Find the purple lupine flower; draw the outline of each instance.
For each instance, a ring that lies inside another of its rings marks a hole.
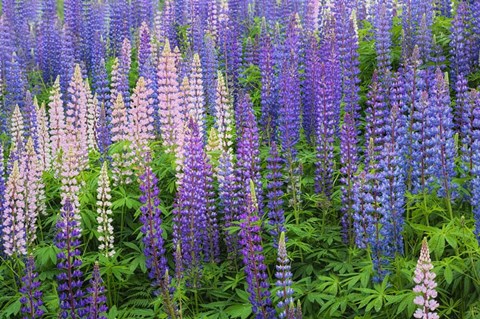
[[[6,109],[5,110],[6,116],[9,117],[15,105],[19,106],[22,111],[25,105],[24,101],[26,90],[26,80],[24,72],[19,62],[19,59],[15,51],[10,57],[9,61],[5,61],[5,101],[4,101]]]
[[[74,73],[75,59],[74,52],[75,54],[75,49],[72,37],[72,32],[65,24],[61,33],[61,39],[60,62],[59,71],[62,94],[67,95],[67,90],[69,82],[72,77]]]
[[[320,75],[320,62],[321,58],[319,44],[317,38],[313,35],[307,35],[305,50],[305,78],[303,81],[303,97],[302,120],[303,127],[306,137],[309,142],[314,142],[316,135],[315,136],[316,124],[316,106],[318,103],[317,85],[316,81]],[[272,107],[274,111],[276,108]]]
[[[22,279],[22,285],[19,290],[22,295],[20,301],[22,304],[21,311],[24,319],[29,319],[42,318],[44,312],[41,308],[43,304],[42,299],[42,292],[40,289],[41,282],[37,279],[38,275],[35,269],[35,262],[34,257],[30,255],[27,259],[25,265],[25,275]]]
[[[24,195],[25,189],[25,173],[21,168],[18,161],[14,161],[10,174],[6,183],[3,203],[2,238],[4,253],[9,256],[15,255],[24,255],[27,253],[26,246],[25,211],[25,199]]]
[[[71,31],[71,43],[73,50],[76,61],[80,59],[80,40],[80,31],[82,28],[82,2],[79,0],[67,0],[64,4],[64,19],[66,28]]]
[[[236,87],[237,85],[238,72],[240,63],[241,47],[238,36],[239,28],[235,28],[235,24],[230,17],[231,10],[230,10],[228,1],[222,1],[220,5],[219,22],[219,36],[218,40],[219,54],[222,64],[225,68],[226,78],[230,88]]]
[[[423,90],[420,101],[415,104],[415,109],[413,115],[412,138],[416,141],[412,146],[412,187],[413,193],[425,193],[427,189],[427,181],[428,177],[427,172],[428,163],[430,157],[427,151],[427,145],[426,141],[431,140],[434,133],[427,125],[427,113],[430,108],[428,93]]]
[[[128,1],[124,0],[115,0],[110,3],[110,20],[109,37],[110,49],[113,56],[119,56],[121,51],[123,40],[130,37],[130,6]]]
[[[84,293],[82,289],[83,281],[83,274],[80,268],[82,264],[80,246],[80,240],[81,234],[80,223],[72,205],[68,198],[63,205],[57,225],[56,245],[60,251],[57,256],[58,260],[57,267],[60,271],[57,278],[59,284],[57,288],[59,296],[61,318],[68,318],[77,319],[83,317],[86,311],[85,306]]]
[[[0,143],[0,202],[3,203],[5,202],[5,194],[6,188],[5,179],[4,174],[5,176],[5,169],[4,154],[3,145],[4,144]],[[3,227],[3,223],[0,223],[0,247],[3,251],[3,233],[2,231]],[[4,208],[3,205],[0,205],[0,216],[4,216],[3,215]]]
[[[180,184],[177,192],[174,223],[174,244],[181,243],[183,268],[192,273],[193,285],[199,284],[195,281],[199,278],[199,273],[203,258],[202,253],[205,246],[210,244],[210,239],[208,229],[209,222],[207,212],[208,199],[209,193],[207,188],[211,169],[207,161],[207,157],[203,147],[203,141],[199,133],[199,129],[196,121],[190,118],[185,138],[183,170],[182,180]]]
[[[440,0],[436,2],[436,8],[435,8],[442,16],[450,18],[452,14],[452,4],[450,0]]]
[[[255,318],[260,319],[271,319],[275,318],[275,314],[270,297],[267,269],[265,264],[261,239],[261,230],[259,216],[259,211],[255,194],[255,187],[253,181],[249,180],[250,191],[243,202],[244,208],[240,218],[240,231],[239,236],[242,249],[243,261],[245,266],[244,269],[248,286],[249,298]]]
[[[433,11],[430,7],[426,10],[428,11],[423,14],[420,24],[416,41],[419,48],[420,58],[421,60],[426,62],[430,60],[432,53],[432,49],[433,41],[431,28],[433,23],[433,17],[431,13]],[[431,1],[425,1],[425,3],[430,3],[431,6]]]
[[[373,158],[366,157],[367,162],[372,160],[378,162],[380,161],[382,156],[381,152],[386,140],[386,121],[388,117],[387,102],[386,92],[377,72],[375,71],[373,75],[372,82],[368,96],[368,102],[367,100],[368,107],[366,113],[366,128],[365,139],[368,143],[371,139],[373,142]]]
[[[166,39],[171,43],[173,47],[177,46],[178,44],[176,32],[176,26],[175,22],[180,22],[175,20],[175,10],[180,8],[181,4],[178,0],[174,6],[173,0],[164,0],[163,11],[158,11],[155,17],[155,32],[157,40],[161,43],[164,43]]]
[[[262,189],[260,171],[259,146],[259,134],[256,119],[253,113],[253,108],[249,95],[242,95],[236,109],[237,141],[237,167],[235,172],[238,188],[239,201],[245,200],[250,191],[250,179],[254,182],[256,194],[259,199],[258,204],[263,203],[261,191]],[[260,205],[259,212],[264,211]]]
[[[480,123],[477,118],[478,109],[480,105],[480,98],[477,90],[473,90],[467,93],[467,88],[461,88],[457,93],[457,108],[458,112],[462,112],[459,116],[457,123],[461,123],[460,130],[461,155],[464,174],[462,177],[468,177],[477,176],[473,173],[474,165],[475,149],[474,144],[477,138],[476,133],[480,128]],[[462,77],[458,77],[459,80]]]
[[[277,111],[276,105],[278,97],[278,88],[277,83],[278,79],[275,75],[274,47],[265,22],[263,22],[260,43],[262,43],[259,54],[259,67],[261,75],[261,80],[262,84],[261,91],[261,124],[263,128],[264,135],[262,137],[267,140],[272,140],[275,135],[274,131],[276,127]]]
[[[455,84],[457,80],[457,76],[462,75],[466,77],[470,73],[472,64],[471,48],[473,44],[472,41],[472,37],[469,26],[470,23],[469,18],[469,12],[468,3],[465,1],[461,1],[458,5],[455,16],[452,23],[450,47],[450,53],[452,57],[450,61],[450,65],[452,72],[452,80]],[[473,57],[477,60],[478,56]]]
[[[38,101],[34,100],[29,90],[26,93],[23,112],[24,118],[24,137],[26,141],[30,137],[32,138],[36,149],[38,149],[38,122],[36,109],[38,106]]]
[[[472,158],[472,174],[473,178],[471,182],[471,196],[470,200],[473,208],[473,212],[475,223],[475,234],[480,244],[480,106],[480,93],[476,90],[472,90],[471,95],[472,102],[475,106],[472,111],[473,115],[473,125],[471,146]]]
[[[341,0],[335,5],[336,15],[336,22],[335,26],[338,51],[338,59],[341,65],[342,83],[342,97],[343,99],[345,112],[350,112],[355,118],[360,111],[359,98],[359,85],[360,81],[359,76],[360,72],[359,67],[358,40],[355,12],[348,10],[347,1]]]
[[[99,60],[95,60],[93,67],[92,74],[92,88],[96,94],[100,104],[105,103],[103,104],[109,103],[110,99],[110,91],[108,77],[105,66],[105,61],[103,55]]]
[[[86,298],[86,304],[88,309],[86,319],[107,319],[106,314],[108,310],[106,303],[105,289],[103,281],[100,274],[100,271],[98,262],[95,262],[94,267],[92,273],[92,277],[90,281],[90,285],[87,289],[88,294]]]
[[[224,227],[226,230],[224,235],[228,253],[233,253],[237,251],[237,246],[236,248],[237,239],[229,233],[228,228],[233,226],[235,221],[239,221],[238,210],[238,200],[236,192],[237,188],[235,184],[235,178],[233,166],[233,159],[231,154],[227,152],[222,152],[219,159],[218,175],[218,180],[219,206],[218,204],[219,211],[223,211]]]
[[[41,19],[38,26],[36,53],[37,62],[42,73],[45,83],[52,83],[59,73],[60,65],[58,57],[60,54],[60,32],[57,27],[57,2],[53,0],[42,0],[42,10]]]
[[[432,0],[421,1],[415,0],[407,0],[403,2],[402,11],[403,41],[402,46],[403,52],[403,56],[410,56],[414,50],[414,46],[417,45],[420,47],[420,56],[424,62],[429,56],[429,51],[432,39],[430,28],[433,22],[433,15],[434,13]]]
[[[341,179],[342,187],[342,231],[344,242],[349,243],[353,243],[354,236],[352,227],[355,199],[354,189],[355,175],[358,168],[358,156],[357,133],[354,116],[350,113],[345,113],[344,120],[340,134],[340,157],[341,165],[340,172],[342,175]]]
[[[266,206],[268,211],[268,221],[271,227],[270,233],[274,238],[274,247],[277,247],[277,239],[281,232],[285,232],[285,219],[283,207],[283,200],[282,198],[284,194],[283,188],[284,184],[282,170],[283,172],[284,162],[278,153],[277,147],[275,142],[272,142],[270,153],[267,159],[267,170],[269,171],[266,177],[267,181],[267,192],[266,197],[268,201]]]
[[[386,77],[388,71],[391,67],[391,56],[390,58],[392,44],[391,35],[390,31],[392,27],[392,20],[391,11],[384,2],[379,2],[376,6],[376,14],[374,22],[375,24],[375,45],[377,56],[377,68],[379,73],[379,77],[382,79]]]
[[[417,306],[417,310],[414,314],[414,318],[425,319],[439,319],[438,315],[435,311],[439,305],[435,298],[437,297],[437,293],[436,289],[437,285],[435,281],[436,274],[432,271],[433,267],[430,257],[429,246],[425,237],[422,242],[422,246],[419,259],[418,260],[413,279],[416,285],[413,290],[417,295],[414,300],[414,302]]]
[[[396,254],[403,254],[403,238],[402,234],[404,225],[404,215],[405,189],[404,176],[401,163],[402,159],[399,155],[399,149],[397,145],[398,126],[405,124],[399,116],[399,110],[398,105],[393,105],[388,121],[388,138],[383,150],[384,154],[380,163],[379,162],[380,172],[379,177],[381,181],[380,184],[380,200],[381,206],[379,210],[381,217],[381,222],[382,226],[380,233],[382,240],[382,257],[386,259],[394,258]]]
[[[111,143],[110,134],[110,130],[108,126],[107,119],[106,111],[105,107],[105,103],[101,103],[100,107],[99,116],[97,122],[96,128],[97,136],[97,143],[100,154],[106,154]]]
[[[186,110],[188,116],[192,117],[197,123],[199,129],[199,133],[204,141],[206,140],[205,129],[206,131],[205,112],[204,91],[203,86],[202,69],[199,54],[194,54],[190,72],[189,76],[190,92],[189,96],[190,110]]]
[[[448,79],[444,79],[442,71],[438,68],[435,77],[435,85],[430,100],[431,105],[427,112],[427,128],[429,131],[429,139],[424,141],[427,143],[427,153],[429,156],[427,162],[427,173],[433,181],[439,184],[440,188],[438,192],[439,196],[443,196],[449,199],[453,196],[453,189],[452,180],[455,176],[455,167],[456,147],[454,143],[453,119],[450,101]],[[429,183],[431,186],[431,179]]]
[[[291,287],[292,283],[292,275],[291,270],[290,261],[287,255],[285,236],[284,230],[280,234],[278,245],[277,261],[275,277],[277,278],[276,286],[280,288],[277,292],[277,296],[280,300],[277,305],[277,306],[281,311],[279,318],[288,318],[286,310],[291,303],[293,303],[293,295],[294,291]]]
[[[115,75],[112,70],[112,96],[116,93],[121,93],[124,99],[126,109],[129,109],[130,103],[130,96],[129,75],[131,64],[131,45],[129,39],[125,38],[122,44],[120,55],[118,61],[118,68]]]
[[[215,114],[214,109],[216,98],[217,77],[218,61],[214,39],[211,35],[207,34],[204,38],[204,43],[202,52],[201,56],[203,68],[203,77],[204,81],[205,97],[207,108],[208,114]],[[216,3],[212,1],[211,4]]]

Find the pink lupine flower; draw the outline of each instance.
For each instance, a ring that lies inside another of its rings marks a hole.
[[[422,247],[415,271],[414,281],[416,285],[413,289],[414,292],[418,294],[414,301],[418,308],[414,314],[414,318],[425,319],[438,319],[439,317],[435,311],[439,305],[435,298],[437,297],[437,293],[436,289],[437,285],[435,281],[436,274],[432,271],[433,267],[430,256],[427,240],[425,238],[422,242]]]
[[[51,156],[51,139],[49,131],[49,126],[46,109],[44,103],[39,107],[35,97],[35,104],[37,108],[38,134],[38,154],[40,169],[42,171],[46,171],[50,169],[52,157]]]
[[[48,105],[49,107],[49,125],[51,140],[52,155],[54,167],[57,172],[59,166],[54,164],[58,162],[58,153],[61,149],[65,128],[65,116],[60,84],[60,79],[61,78],[57,77],[54,83],[49,99],[50,101]]]
[[[113,244],[114,242],[113,228],[112,224],[113,220],[111,216],[112,215],[111,204],[111,192],[110,183],[108,175],[108,166],[107,161],[104,161],[98,181],[97,204],[97,211],[98,215],[97,218],[98,226],[97,230],[99,234],[99,250],[103,252],[106,257],[112,257],[115,253]]]
[[[120,93],[116,96],[114,104],[113,102],[111,129],[112,142],[117,142],[126,140],[128,136],[128,131],[127,112],[122,94]]]
[[[82,168],[86,166],[88,160],[87,127],[87,96],[85,84],[82,77],[82,73],[79,65],[77,64],[68,88],[69,98],[66,108],[64,143],[62,147],[63,151],[67,152],[68,148],[71,147],[75,148],[75,153],[79,160],[80,168]]]
[[[97,95],[93,95],[88,81],[86,81],[85,85],[87,100],[87,111],[86,115],[87,121],[87,146],[89,151],[95,150],[97,149],[96,134],[96,128],[99,110],[99,106],[98,102]]]
[[[5,255],[11,256],[15,254],[22,255],[26,255],[27,251],[26,247],[25,214],[24,188],[25,180],[24,172],[20,170],[18,161],[15,161],[10,175],[6,184],[5,196],[3,204],[3,212],[2,225],[3,223],[2,236]]]
[[[122,94],[119,92],[113,106],[111,127],[112,142],[128,141],[129,138],[127,113]],[[119,185],[121,183],[130,184],[132,173],[131,169],[132,163],[132,154],[129,145],[124,145],[123,149],[117,152],[112,155],[112,169],[115,185]]]
[[[11,153],[16,153],[21,150],[17,149],[23,145],[24,127],[24,121],[20,109],[18,105],[16,105],[12,114],[11,122],[10,127],[10,132],[12,137],[11,144],[12,146]]]
[[[161,125],[161,136],[164,144],[171,153],[178,148],[178,143],[183,130],[182,115],[180,111],[179,88],[175,54],[171,52],[169,41],[166,40],[165,45],[157,66],[158,88],[159,112],[159,117]]]
[[[34,144],[31,136],[26,143],[25,151],[21,159],[20,166],[20,170],[24,173],[25,181],[24,191],[25,211],[25,227],[27,242],[29,246],[33,243],[36,237],[37,218],[40,212],[44,215],[45,205],[44,201],[45,199],[43,183],[41,177],[42,171],[40,170],[38,158],[34,148]]]
[[[79,209],[80,207],[79,199],[78,199],[80,188],[80,184],[78,178],[81,170],[80,167],[79,159],[77,155],[77,146],[69,144],[64,146],[62,161],[62,168],[60,173],[61,179],[61,201],[62,205],[69,203],[72,207],[73,213],[77,219],[80,219]]]
[[[223,151],[230,153],[232,152],[232,148],[234,128],[234,117],[233,106],[231,98],[228,92],[228,89],[224,78],[221,72],[218,72],[217,87],[216,91],[215,112],[215,124],[218,131],[218,135],[220,140],[221,146]]]
[[[153,92],[148,86],[144,78],[140,77],[134,90],[132,97],[132,103],[131,108],[129,111],[129,120],[130,124],[129,129],[129,137],[131,150],[135,153],[136,162],[138,163],[142,162],[146,155],[149,151],[148,142],[154,138],[154,128],[153,124],[154,120],[153,115],[153,107],[152,109],[153,100],[151,96]]]
[[[192,117],[197,123],[199,128],[199,132],[203,140],[204,139],[205,123],[205,112],[204,89],[203,84],[202,69],[199,55],[195,52],[193,59],[191,70],[189,77],[190,89],[190,104],[191,108],[187,112],[188,116]]]

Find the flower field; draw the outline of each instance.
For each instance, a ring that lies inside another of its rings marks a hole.
[[[0,318],[91,319],[299,319],[480,318],[480,0],[156,0],[0,0]]]

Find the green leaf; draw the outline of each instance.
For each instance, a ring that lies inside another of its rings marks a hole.
[[[249,317],[252,313],[252,309],[250,304],[237,304],[229,307],[225,310],[226,313],[230,315],[231,318],[238,318],[245,319]]]

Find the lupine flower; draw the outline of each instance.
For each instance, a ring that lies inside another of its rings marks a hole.
[[[439,317],[435,311],[439,305],[435,298],[437,297],[437,293],[436,289],[437,285],[435,281],[436,274],[432,271],[433,267],[430,256],[427,240],[425,238],[422,242],[422,246],[420,254],[414,274],[414,281],[417,285],[412,290],[419,295],[413,301],[418,307],[414,315],[415,318],[424,319],[438,319]]]
[[[97,95],[93,95],[88,81],[86,81],[85,86],[87,101],[86,110],[87,134],[86,139],[87,137],[87,147],[89,151],[96,150],[97,148],[97,140],[96,131],[98,116],[99,106],[98,102]]]
[[[169,41],[166,41],[162,54],[159,59],[157,70],[158,88],[159,110],[159,115],[161,127],[161,135],[163,143],[169,151],[173,151],[181,145],[180,142],[183,138],[183,123],[180,110],[179,90],[179,86],[177,78],[177,70],[175,64],[175,57],[170,48]]]
[[[472,61],[470,50],[473,43],[472,42],[469,24],[469,12],[468,3],[465,1],[461,1],[458,5],[452,24],[450,47],[450,51],[452,58],[450,61],[452,73],[452,80],[455,84],[457,80],[457,76],[462,75],[466,77],[470,72]],[[478,56],[473,57],[478,59]]]
[[[128,110],[130,103],[129,78],[129,74],[131,66],[131,44],[127,37],[122,42],[122,47],[119,58],[119,66],[116,80],[112,77],[112,87],[114,87],[117,93],[121,93],[124,98],[125,104]]]
[[[90,286],[87,290],[86,305],[87,309],[87,319],[107,319],[106,314],[108,310],[106,303],[105,289],[103,281],[100,274],[100,271],[98,262],[95,262],[94,267],[92,273],[92,277],[90,281]]]
[[[177,192],[174,223],[174,244],[181,242],[182,250],[182,254],[183,268],[192,272],[193,285],[196,285],[203,258],[202,257],[203,250],[211,244],[215,246],[219,244],[214,242],[215,238],[208,228],[210,224],[208,213],[209,192],[208,187],[212,175],[211,168],[207,161],[207,157],[204,151],[202,138],[199,134],[198,126],[195,120],[190,119],[185,141],[184,149],[185,161],[184,159],[182,181]]]
[[[430,134],[429,139],[423,141],[427,144],[427,172],[431,186],[432,180],[440,185],[439,196],[444,196],[449,199],[452,195],[452,180],[455,176],[455,169],[456,148],[454,144],[453,119],[450,103],[448,77],[446,80],[438,67],[435,77],[435,85],[431,97],[431,106],[427,111],[427,123]]]
[[[239,200],[245,200],[250,190],[249,182],[251,179],[254,183],[256,188],[256,193],[259,199],[258,203],[260,206],[263,201],[261,193],[262,188],[261,183],[259,152],[259,137],[256,119],[253,113],[253,107],[249,95],[245,95],[240,98],[236,111],[237,139],[237,167],[235,173],[239,189],[238,192]],[[262,212],[262,206],[258,209]]]
[[[205,97],[207,108],[207,112],[211,114],[215,114],[214,107],[216,100],[216,89],[218,86],[217,82],[218,58],[216,52],[215,41],[211,35],[212,34],[206,34],[204,38],[204,44],[201,56],[202,62],[203,75],[205,92]],[[216,6],[216,2],[208,2],[207,6]]]
[[[75,57],[74,58],[75,50],[73,39],[72,30],[64,24],[61,36],[60,69],[60,75],[61,92],[66,95],[69,82],[72,77],[74,73]]]
[[[35,269],[35,262],[34,257],[30,255],[27,259],[25,266],[25,275],[22,279],[22,285],[19,290],[22,295],[20,301],[22,304],[21,310],[24,319],[29,319],[42,318],[44,312],[41,308],[43,304],[42,299],[42,291],[38,288],[40,288],[41,282],[37,278],[38,274]]]
[[[227,229],[233,226],[235,221],[239,220],[238,211],[238,200],[236,192],[237,191],[237,187],[235,183],[235,178],[233,166],[233,158],[232,154],[226,152],[222,152],[219,159],[218,176],[218,181],[219,185],[218,188],[219,206],[218,204],[219,211],[223,211],[224,228]],[[237,241],[235,237],[231,235],[228,229],[225,233],[225,245],[226,243],[228,253],[233,253],[237,251]]]
[[[113,56],[118,56],[121,50],[123,40],[129,37],[130,27],[130,6],[128,1],[124,0],[116,0],[109,5],[110,9],[110,16],[109,41]]]
[[[215,105],[215,126],[217,130],[221,145],[221,149],[226,152],[232,153],[233,136],[235,123],[234,122],[233,106],[223,75],[219,70],[217,80],[216,98]]]
[[[342,175],[341,179],[342,187],[342,218],[343,236],[344,242],[352,243],[353,239],[352,226],[352,221],[355,196],[354,192],[355,174],[358,168],[358,157],[357,134],[354,116],[350,113],[345,113],[344,120],[340,134],[340,158],[341,166],[340,171]]]
[[[369,183],[371,177],[368,172],[362,171],[357,177],[353,185],[353,192],[355,195],[353,208],[354,212],[353,217],[353,227],[355,234],[355,245],[359,248],[366,249],[368,244],[368,238],[372,234],[370,231],[373,224],[373,220],[372,216],[374,211],[373,204],[373,199],[371,186]]]
[[[24,73],[19,63],[19,59],[16,53],[14,52],[5,63],[5,101],[4,101],[6,109],[5,112],[7,115],[11,114],[12,109],[17,105],[22,109],[24,105],[24,100],[26,89],[26,81]]]
[[[23,171],[25,175],[24,200],[25,202],[25,227],[27,238],[27,245],[31,247],[36,238],[37,216],[38,218],[39,213],[45,214],[46,207],[45,206],[45,192],[43,183],[41,177],[42,172],[39,166],[37,154],[35,151],[32,138],[29,138],[26,145],[25,150],[20,163],[20,167]]]
[[[97,219],[98,225],[97,230],[99,234],[99,238],[98,239],[100,243],[98,248],[106,257],[110,257],[115,254],[114,245],[114,238],[112,222],[113,223],[111,205],[111,192],[110,183],[108,175],[108,163],[105,161],[102,166],[98,180],[97,197]]]
[[[478,107],[480,100],[480,95],[478,91],[474,90],[472,92],[472,99],[476,105],[473,110],[473,123],[474,129],[472,132],[472,143],[471,147],[472,155],[472,172],[473,178],[471,183],[471,187],[472,195],[470,199],[473,208],[473,212],[475,223],[475,234],[480,244],[480,108]]]
[[[150,150],[148,144],[154,137],[154,119],[153,114],[154,110],[152,106],[153,102],[151,96],[153,92],[148,86],[144,78],[140,77],[137,82],[137,84],[133,92],[131,108],[129,110],[129,126],[128,138],[130,141],[130,148],[135,154],[137,163],[141,162]]]
[[[4,174],[5,176],[5,171],[4,154],[3,145],[4,144],[0,143],[0,203],[4,203],[5,201],[5,194],[6,188]],[[3,233],[2,231],[3,227],[3,223],[4,222],[0,223],[0,247],[3,251]],[[3,219],[3,213],[4,209],[3,205],[0,205],[0,214]]]
[[[30,91],[27,91],[26,93],[24,106],[22,114],[24,115],[24,136],[25,140],[31,137],[34,143],[35,149],[38,149],[38,116],[36,110],[38,107],[38,103],[37,99],[32,97]]]
[[[63,205],[57,225],[56,245],[60,251],[57,255],[58,260],[57,267],[60,271],[57,278],[59,284],[57,288],[59,295],[60,309],[60,313],[63,319],[69,317],[73,319],[82,318],[86,311],[85,306],[84,293],[82,290],[83,278],[83,274],[80,268],[82,264],[80,246],[80,240],[81,234],[80,223],[76,215],[77,215],[69,199],[66,199]]]
[[[268,221],[271,227],[270,233],[274,238],[274,247],[277,247],[277,239],[281,232],[285,232],[285,219],[283,207],[283,200],[282,198],[284,194],[283,188],[284,184],[282,171],[283,171],[284,162],[280,157],[275,142],[272,142],[270,153],[267,159],[267,168],[269,172],[266,177],[267,179],[267,192],[266,196],[268,201],[266,206],[268,210]]]
[[[87,96],[84,82],[82,76],[80,66],[76,63],[74,73],[68,87],[69,99],[65,111],[65,127],[63,139],[64,141],[62,147],[64,154],[68,149],[72,147],[78,159],[81,168],[86,167],[88,160],[87,127]]]
[[[245,266],[244,269],[248,286],[249,300],[252,306],[252,310],[256,319],[271,319],[275,318],[275,314],[270,297],[268,278],[266,266],[264,260],[263,250],[261,240],[261,230],[258,215],[259,211],[255,194],[255,187],[250,180],[250,187],[251,191],[248,193],[244,202],[245,207],[240,218],[240,242],[242,249],[243,261]]]
[[[455,84],[456,98],[456,103],[454,120],[455,128],[459,133],[459,139],[461,146],[461,155],[463,162],[463,167],[466,171],[467,176],[471,175],[472,163],[472,154],[471,150],[473,129],[473,119],[474,121],[473,113],[475,106],[475,101],[474,94],[470,95],[468,91],[468,84],[466,78],[460,74],[457,78],[457,83]]]
[[[45,82],[50,83],[54,80],[55,76],[59,71],[59,64],[58,57],[60,54],[60,33],[56,24],[57,20],[57,2],[53,0],[42,0],[42,10],[41,19],[39,23],[39,29],[37,35],[37,52],[36,57]]]
[[[387,4],[383,2],[379,2],[376,6],[375,27],[375,45],[377,56],[377,66],[380,78],[383,79],[387,76],[387,73],[391,66],[391,62],[390,53],[392,45],[390,29],[392,28],[392,19],[391,12],[390,8],[387,8]]]
[[[19,157],[22,151],[23,146],[24,142],[24,133],[25,135],[24,127],[24,123],[22,114],[18,105],[16,105],[14,109],[12,114],[10,127],[11,141],[12,148],[11,151],[11,155]]]
[[[190,99],[191,109],[186,111],[187,116],[192,117],[197,123],[199,127],[199,133],[205,141],[205,107],[203,85],[202,70],[200,62],[200,58],[198,54],[194,54],[191,69],[189,76],[190,90]]]
[[[25,173],[20,168],[18,161],[15,161],[5,187],[3,207],[3,212],[2,231],[4,252],[9,256],[16,254],[19,255],[24,255],[27,253],[26,246],[27,243],[25,221],[25,209],[25,199],[24,195],[25,189]]]
[[[287,309],[290,303],[293,303],[293,295],[294,291],[291,287],[292,283],[292,275],[291,270],[290,261],[287,255],[286,244],[285,239],[285,235],[284,231],[282,231],[279,238],[278,246],[277,261],[275,277],[277,278],[276,286],[280,288],[277,292],[277,296],[281,299],[277,305],[277,306],[281,311],[279,318],[287,318]]]
[[[112,155],[112,169],[115,185],[119,185],[121,183],[129,184],[132,180],[133,173],[131,169],[132,159],[132,154],[128,145],[123,145],[120,150]],[[114,106],[113,104],[111,130],[112,142],[123,142],[128,141],[129,133],[126,107],[121,93],[117,96]]]
[[[40,169],[42,171],[48,171],[50,168],[52,160],[51,153],[51,139],[49,129],[49,123],[45,106],[42,102],[42,105],[37,108],[38,124],[38,153]]]
[[[62,141],[64,135],[65,125],[65,117],[63,105],[62,96],[60,88],[60,79],[61,78],[57,77],[54,83],[51,94],[49,97],[49,124],[51,140],[51,144],[53,153],[52,155],[55,160],[58,155],[58,153],[61,149]]]

